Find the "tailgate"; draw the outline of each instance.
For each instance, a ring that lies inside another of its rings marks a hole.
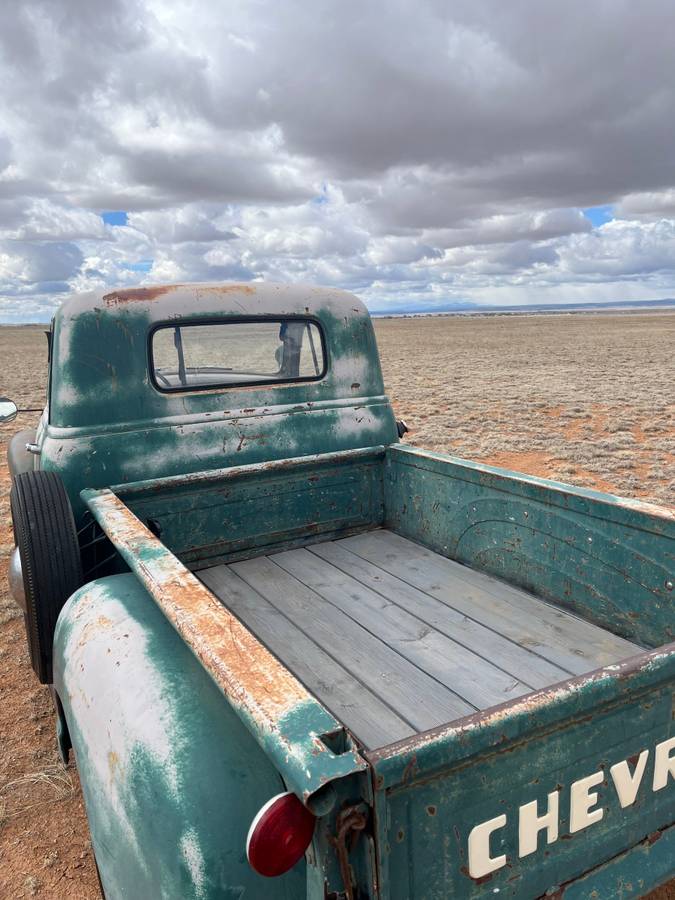
[[[621,885],[621,897],[637,897],[675,873],[671,838],[660,840],[675,817],[675,729],[673,721],[673,685],[675,681],[675,644],[536,693],[369,755],[375,774],[380,874],[384,897],[409,898],[513,896],[534,899],[613,859],[611,866],[600,869],[604,886],[596,896],[609,897],[606,877]],[[591,878],[581,896],[594,896]],[[638,853],[623,853],[643,841]]]

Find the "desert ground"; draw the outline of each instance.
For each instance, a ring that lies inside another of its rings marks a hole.
[[[675,505],[675,314],[652,314],[409,318],[381,319],[375,322],[386,385],[397,412],[411,427],[406,439],[412,444],[521,471],[666,505]],[[76,770],[62,767],[56,754],[50,697],[34,678],[28,662],[22,621],[7,592],[6,571],[12,540],[4,446],[14,432],[37,421],[38,413],[25,413],[10,425],[0,426],[0,854],[0,898],[42,897],[57,900],[89,900],[100,896]],[[46,342],[40,326],[0,327],[1,393],[12,398],[22,407],[40,407],[44,401],[46,378]],[[675,882],[652,895],[652,900],[675,898]]]

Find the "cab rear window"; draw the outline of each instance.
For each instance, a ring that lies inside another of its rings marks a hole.
[[[282,319],[256,319],[227,322],[164,325],[154,330],[151,336],[151,372],[154,384],[161,391],[179,391],[294,382],[318,380],[324,376],[326,367],[325,344],[321,328],[314,320],[298,318]]]

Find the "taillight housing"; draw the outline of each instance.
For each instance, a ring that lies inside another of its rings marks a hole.
[[[316,820],[314,815],[305,807],[295,794],[288,792],[273,796],[260,810],[252,821],[248,834],[246,848],[249,864],[259,874],[268,877],[279,876],[293,867],[303,856],[312,839]]]

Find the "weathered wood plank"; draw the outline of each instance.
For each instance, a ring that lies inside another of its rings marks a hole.
[[[198,577],[219,597],[226,595],[228,608],[289,668],[360,741],[368,749],[377,748],[415,733],[412,727],[310,638],[305,633],[224,564],[200,572]]]
[[[231,564],[230,568],[281,612],[302,627],[303,631],[328,652],[416,729],[424,730],[466,714],[476,709],[443,685],[405,659],[342,612],[324,601],[321,597],[265,556]]]
[[[412,613],[426,623],[534,688],[544,687],[570,677],[571,672],[555,665],[531,650],[498,633],[422,591],[410,585],[336,543],[332,541],[310,546],[308,550],[392,602]]]
[[[509,585],[443,557],[387,530],[377,530],[340,541],[340,545],[465,614],[480,621],[523,646],[531,647],[550,661],[578,675],[641,652],[642,648]]]
[[[277,554],[271,558],[285,570],[403,656],[476,707],[486,708],[529,692],[531,687],[428,625],[412,614],[305,549],[296,549]]]
[[[445,558],[405,538],[382,529],[355,536],[202,570],[198,576],[227,606],[367,748],[373,749],[545,686],[636,654],[640,648],[522,591]]]

